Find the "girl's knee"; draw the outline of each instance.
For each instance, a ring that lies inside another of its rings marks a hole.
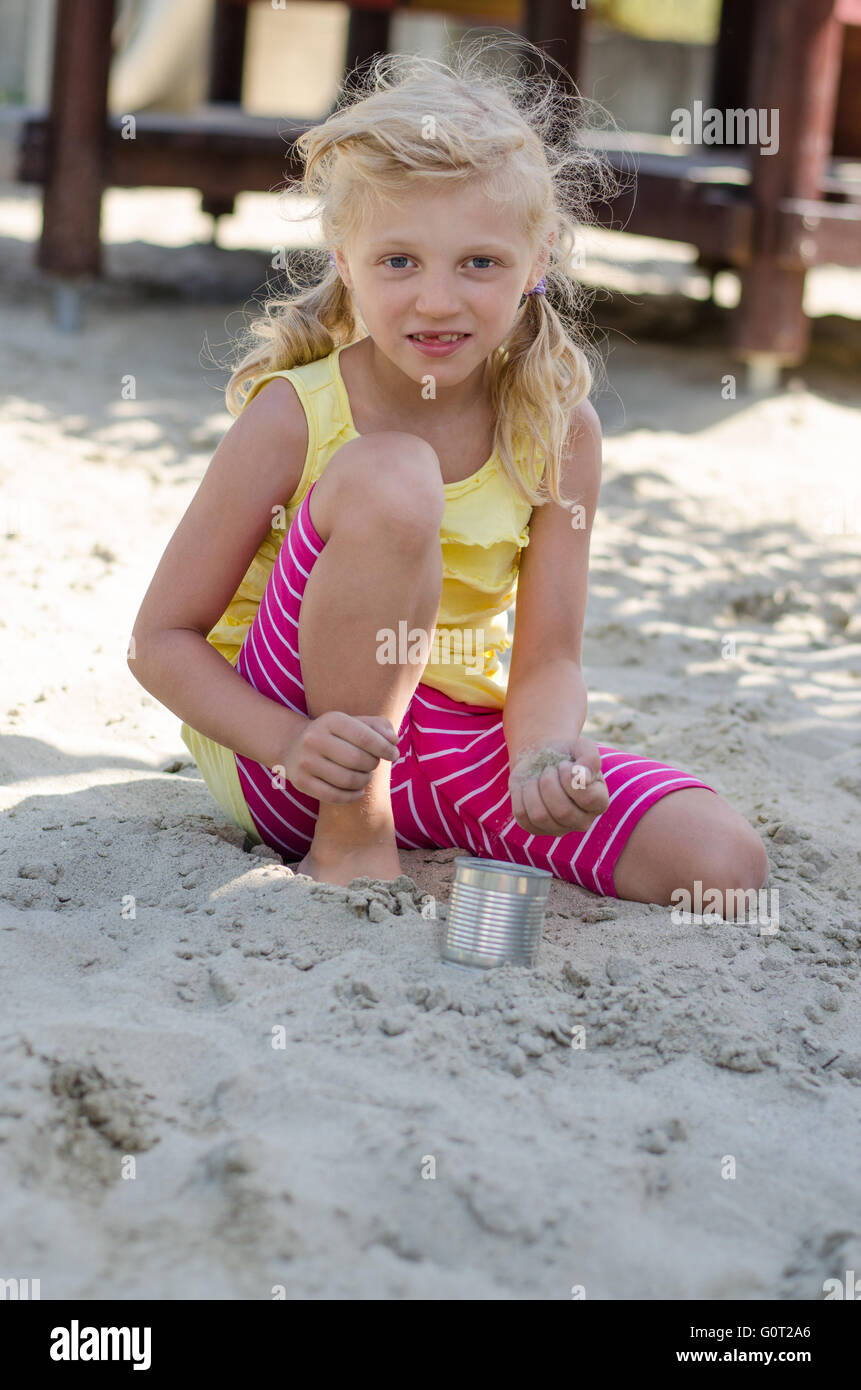
[[[750,884],[758,889],[764,886],[770,876],[770,865],[765,847],[759,835],[749,826],[745,850],[750,878],[757,881]]]
[[[760,837],[750,824],[728,807],[731,816],[719,818],[719,823],[704,838],[703,846],[696,865],[694,877],[700,879],[704,893],[710,890],[732,895],[759,891],[768,879],[770,867],[766,851]]]
[[[729,894],[759,892],[769,876],[769,861],[760,837],[740,813],[713,793],[695,789],[681,790],[655,804],[634,829],[628,846],[623,850],[613,875],[618,895],[643,900],[671,902],[676,891]]]
[[[417,436],[405,432],[385,431],[359,437],[344,444],[331,459],[324,472],[321,484],[329,475],[343,513],[353,518],[360,516],[372,518],[376,523],[411,535],[438,534],[445,508],[445,493],[438,456],[430,444]]]

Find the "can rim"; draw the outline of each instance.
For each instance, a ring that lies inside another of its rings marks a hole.
[[[468,868],[484,870],[495,870],[519,876],[524,876],[542,879],[551,879],[555,876],[549,871],[539,869],[533,866],[523,865],[510,861],[500,861],[494,859],[470,856],[459,856],[454,859],[455,866],[462,865]]]

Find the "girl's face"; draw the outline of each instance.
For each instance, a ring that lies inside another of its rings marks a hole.
[[[431,370],[448,384],[458,383],[482,364],[510,333],[522,294],[539,280],[548,256],[536,258],[503,204],[492,202],[475,182],[438,190],[415,190],[392,206],[374,206],[358,238],[348,248],[346,258],[339,249],[335,254],[337,268],[354,296],[361,317],[377,348],[417,383]],[[458,345],[419,345],[412,335],[463,334]]]

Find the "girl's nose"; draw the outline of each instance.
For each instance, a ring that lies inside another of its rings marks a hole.
[[[451,283],[444,280],[435,280],[423,282],[416,298],[416,308],[418,312],[433,313],[449,312],[458,306],[460,298]]]

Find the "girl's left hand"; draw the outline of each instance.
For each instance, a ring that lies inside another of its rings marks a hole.
[[[544,747],[567,755],[565,760],[530,776],[528,770],[535,757],[534,751],[521,755],[511,769],[509,784],[513,815],[517,825],[535,835],[563,835],[572,831],[585,831],[609,805],[609,795],[601,770],[601,759],[597,746],[589,740],[579,738],[575,740],[548,742]]]

